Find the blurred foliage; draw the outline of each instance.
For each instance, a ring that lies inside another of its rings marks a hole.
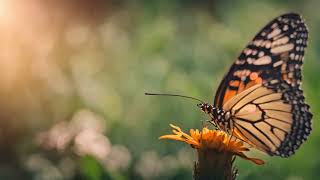
[[[254,151],[255,155],[267,161],[266,165],[258,167],[240,159],[236,161],[240,174],[238,179],[312,179],[319,176],[320,158],[318,151],[320,144],[319,130],[317,126],[317,120],[320,115],[320,82],[317,78],[320,65],[319,57],[320,39],[316,32],[320,29],[320,17],[317,13],[320,2],[314,0],[302,1],[273,1],[171,0],[131,0],[111,1],[95,0],[91,1],[73,0],[66,3],[62,1],[46,1],[34,0],[26,2],[20,2],[16,1],[0,1],[1,50],[0,95],[0,124],[2,128],[0,132],[0,179],[113,179],[117,180],[134,179],[192,179],[191,171],[195,157],[191,149],[181,144],[159,141],[158,137],[169,131],[168,123],[174,123],[185,129],[202,127],[202,122],[208,118],[197,109],[194,102],[182,99],[162,97],[144,97],[144,91],[178,93],[201,98],[211,102],[215,91],[224,74],[246,44],[264,24],[280,14],[293,11],[301,13],[305,19],[310,31],[310,38],[303,73],[303,87],[308,102],[314,115],[314,130],[306,143],[299,149],[295,155],[287,159],[272,157]]]

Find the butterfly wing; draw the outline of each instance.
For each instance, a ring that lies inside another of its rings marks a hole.
[[[215,98],[214,105],[217,107],[222,107],[225,102],[237,94],[255,84],[260,84],[266,82],[270,82],[273,80],[283,80],[288,82],[288,84],[295,86],[299,86],[301,81],[301,73],[300,68],[302,64],[302,60],[304,55],[304,50],[307,44],[307,38],[308,34],[307,29],[300,16],[292,13],[280,16],[269,23],[260,31],[241,53],[237,60],[231,67],[218,88]]]
[[[303,62],[304,50],[307,45],[308,32],[306,26],[301,18],[298,14],[291,13],[280,16],[273,20],[264,27],[246,47],[232,66],[220,85],[217,91],[214,104],[217,107],[234,112],[233,116],[234,130],[238,136],[251,144],[255,145],[259,149],[272,155],[279,155],[285,157],[290,156],[301,144],[307,137],[311,130],[311,121],[312,115],[309,111],[309,107],[304,101],[304,97],[301,88],[301,66]],[[278,128],[280,121],[286,123],[285,128]],[[244,114],[250,108],[256,110],[248,114]],[[262,86],[255,90],[251,89],[258,86]],[[249,94],[247,90],[254,90]],[[230,106],[231,101],[234,106]],[[256,103],[261,101],[262,104]],[[245,108],[239,110],[240,107]]]

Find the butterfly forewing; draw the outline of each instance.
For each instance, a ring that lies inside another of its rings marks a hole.
[[[270,85],[275,84],[281,80],[285,81],[290,85],[295,86],[299,86],[301,79],[301,73],[300,69],[307,41],[308,34],[306,26],[298,14],[285,14],[273,20],[262,29],[241,53],[237,60],[233,64],[220,85],[217,91],[214,104],[218,107],[222,107],[225,102],[242,91],[256,84],[268,82]]]
[[[298,14],[291,13],[280,16],[273,20],[264,27],[246,47],[232,66],[220,85],[216,94],[214,103],[216,107],[233,112],[232,120],[238,136],[271,155],[278,155],[286,157],[294,153],[294,152],[308,136],[311,130],[311,121],[312,115],[309,111],[309,107],[304,101],[303,93],[301,89],[301,66],[303,62],[305,48],[307,44],[308,32],[306,26],[301,18]]]

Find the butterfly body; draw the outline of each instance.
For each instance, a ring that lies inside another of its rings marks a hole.
[[[301,67],[303,63],[304,55],[304,51],[307,45],[308,32],[307,28],[300,15],[293,13],[287,13],[276,18],[266,25],[253,39],[242,52],[223,79],[217,91],[213,105],[202,103],[198,105],[202,111],[208,114],[211,118],[213,123],[220,129],[232,134],[258,149],[271,155],[275,155],[283,157],[287,157],[293,154],[307,138],[311,131],[311,121],[312,115],[309,110],[309,106],[305,103],[302,89],[301,88]]]
[[[232,128],[230,123],[232,123],[232,121],[230,121],[230,112],[228,111],[226,112],[225,110],[218,108],[212,106],[207,103],[199,103],[201,104],[197,104],[197,105],[201,110],[202,111],[210,116],[212,124],[213,123],[218,128],[222,130],[227,131]]]

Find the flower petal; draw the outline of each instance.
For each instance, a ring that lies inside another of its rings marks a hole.
[[[243,142],[238,139],[234,136],[231,137],[230,135],[226,134],[226,132],[218,130],[210,130],[205,127],[200,131],[197,129],[190,129],[190,135],[182,131],[180,127],[171,124],[169,125],[174,129],[172,130],[173,134],[171,135],[164,135],[158,138],[161,139],[168,139],[180,141],[184,142],[188,144],[193,148],[200,149],[211,149],[220,152],[228,152],[234,155],[240,156],[240,157],[251,161],[258,165],[264,164],[264,161],[260,159],[247,157],[243,152],[245,151],[249,151],[249,148],[245,146]]]
[[[263,165],[264,163],[264,161],[260,159],[255,158],[251,158],[247,157],[244,153],[240,152],[236,154],[240,157],[251,161],[258,165]]]
[[[186,139],[182,138],[180,137],[182,136],[172,135],[162,135],[164,136],[160,136],[159,139],[169,139],[174,140],[183,141]]]

